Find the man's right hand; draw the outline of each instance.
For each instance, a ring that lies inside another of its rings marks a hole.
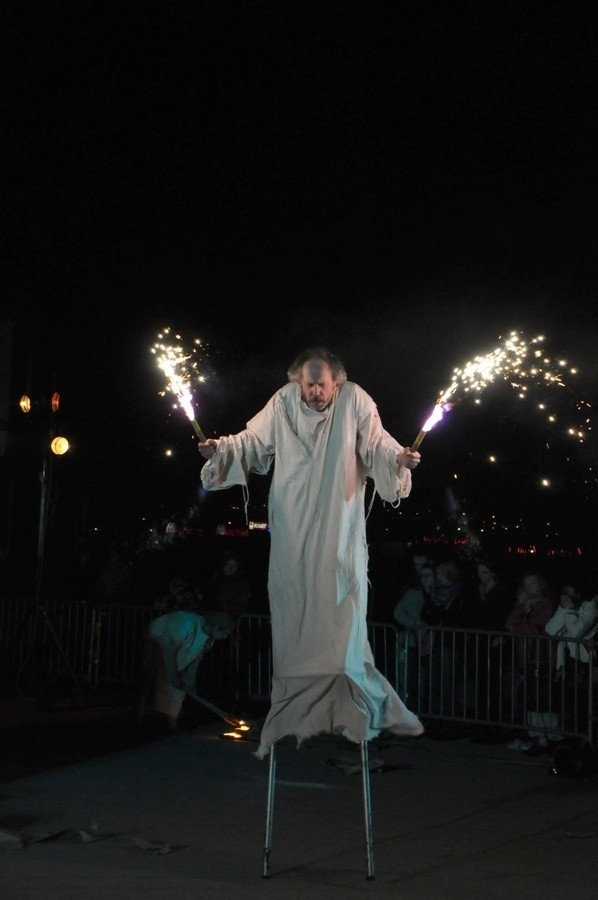
[[[218,445],[218,441],[212,438],[208,438],[205,442],[198,443],[198,449],[201,454],[205,459],[209,459],[213,456],[216,451]]]

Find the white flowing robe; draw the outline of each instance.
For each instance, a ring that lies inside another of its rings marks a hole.
[[[383,429],[374,400],[356,384],[347,382],[337,387],[332,403],[323,413],[312,410],[301,400],[299,384],[290,382],[278,391],[240,433],[220,438],[215,455],[202,467],[201,480],[207,491],[247,484],[249,473],[266,474],[276,457],[269,497],[270,552],[268,582],[273,648],[273,676],[270,709],[263,726],[257,756],[262,759],[277,740],[292,735],[300,741],[320,733],[338,733],[353,741],[369,740],[385,730],[404,735],[421,735],[424,727],[374,665],[366,626],[368,553],[366,541],[365,500],[366,477],[372,478],[380,498],[396,505],[411,489],[411,471],[396,465],[402,446]]]

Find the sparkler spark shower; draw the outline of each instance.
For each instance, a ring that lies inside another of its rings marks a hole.
[[[529,384],[566,388],[564,377],[567,364],[565,360],[559,360],[556,368],[552,368],[552,360],[547,357],[542,347],[544,337],[540,335],[526,342],[521,332],[513,331],[497,347],[485,356],[477,356],[460,368],[454,369],[452,382],[441,394],[432,412],[410,448],[416,450],[425,436],[452,406],[465,395],[472,392],[479,394],[497,378],[501,378],[518,391],[521,398],[525,398]],[[589,417],[586,413],[585,429],[569,427],[567,433],[582,442],[591,426]],[[582,407],[590,408],[590,404],[580,400],[577,404],[578,411]],[[548,421],[554,422],[557,418],[552,414],[547,414]],[[567,369],[569,374],[578,374],[575,367]],[[539,403],[538,408],[545,409],[545,404]]]
[[[193,349],[185,352],[180,334],[175,335],[176,344],[164,343],[170,336],[170,330],[168,326],[158,333],[156,342],[151,348],[151,352],[157,355],[157,365],[167,378],[167,388],[159,393],[164,397],[167,390],[174,394],[178,402],[174,405],[184,411],[192,426],[200,442],[204,442],[206,438],[195,417],[191,384],[193,380],[201,382],[205,380],[198,370],[198,363],[195,357],[198,349],[203,348],[200,339],[195,339]]]

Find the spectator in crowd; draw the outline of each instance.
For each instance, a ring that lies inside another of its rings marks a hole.
[[[496,556],[487,553],[477,557],[476,566],[478,584],[479,602],[476,611],[476,625],[483,632],[490,633],[477,635],[475,652],[476,660],[476,718],[487,719],[495,722],[500,716],[500,690],[504,643],[500,632],[504,632],[506,620],[515,602],[515,593],[505,576],[504,571]]]
[[[584,645],[589,655],[593,660],[595,665],[598,664],[598,659],[596,658],[598,654],[598,621],[583,635],[584,641]],[[598,608],[598,576],[594,576],[590,592],[592,601]]]
[[[546,642],[538,639],[545,634],[546,625],[554,613],[554,603],[547,580],[538,569],[529,569],[523,573],[518,586],[516,601],[505,622],[505,630],[515,636],[515,671],[508,673],[513,694],[512,699],[521,712],[525,711],[527,724],[532,726],[523,740],[517,739],[509,745],[512,749],[531,750],[536,740],[543,745],[549,742],[544,732],[555,729],[552,712],[547,709],[550,677],[549,657]]]
[[[582,638],[589,633],[598,621],[598,602],[596,596],[589,598],[582,593],[575,579],[568,579],[562,586],[557,606],[553,615],[547,623],[545,629],[547,634],[567,638]],[[589,654],[586,645],[582,642],[558,642],[556,664],[558,670],[570,668],[568,661],[574,662],[582,660],[586,665],[589,661]]]
[[[401,595],[405,593],[409,588],[414,588],[419,589],[421,585],[420,579],[422,568],[427,565],[432,565],[432,560],[430,554],[425,550],[421,544],[415,544],[410,546],[410,565],[408,574],[402,585]]]
[[[211,621],[217,622],[223,616],[232,622],[233,628],[228,648],[228,660],[224,691],[227,706],[236,708],[239,698],[239,687],[237,679],[238,661],[243,652],[241,630],[236,626],[242,616],[249,611],[252,597],[251,587],[240,558],[230,551],[226,551],[223,561],[211,577],[206,586],[206,609]],[[244,634],[248,633],[245,629]]]
[[[110,545],[107,558],[99,571],[93,590],[94,598],[97,603],[104,605],[112,603],[122,604],[127,603],[130,597],[132,568],[129,547],[126,542],[114,540]]]
[[[523,573],[518,586],[516,600],[505,622],[505,630],[519,637],[516,643],[516,658],[518,666],[521,672],[528,666],[535,667],[538,657],[538,649],[537,642],[532,639],[544,633],[546,625],[554,613],[554,602],[549,590],[548,582],[542,573],[534,568]]]
[[[594,724],[592,735],[592,744],[595,748],[597,742],[598,718],[598,621],[588,631],[584,637],[584,646],[588,652],[593,682],[592,701],[592,716]],[[598,576],[595,575],[592,580],[591,593],[593,601],[598,605]]]
[[[449,712],[460,705],[462,714],[466,713],[465,706],[471,701],[472,687],[469,683],[472,673],[464,670],[466,648],[470,640],[470,634],[452,630],[475,627],[479,602],[461,564],[454,557],[447,557],[437,562],[434,569],[436,582],[432,597],[425,601],[422,607],[419,624],[441,627],[447,631],[429,631],[422,638],[421,648],[422,664],[422,685],[430,694],[431,711]]]
[[[178,576],[170,580],[168,587],[168,593],[154,602],[153,607],[155,614],[159,615],[177,609],[185,609],[191,611],[198,611],[202,604],[202,595],[195,589],[190,586],[188,582]]]
[[[206,601],[209,609],[226,613],[236,623],[241,616],[249,610],[251,599],[251,587],[240,560],[236,555],[227,553],[222,564],[211,577],[206,586]]]
[[[421,611],[425,603],[432,599],[436,580],[434,568],[431,563],[415,563],[416,557],[414,555],[414,564],[419,573],[419,584],[407,588],[398,602],[394,610],[394,619],[401,634],[402,642],[400,653],[399,682],[399,693],[402,697],[413,696],[417,688],[418,666],[418,637],[414,629],[421,620]],[[404,671],[407,665],[407,677]]]
[[[504,631],[507,618],[515,603],[515,597],[512,589],[504,575],[500,564],[495,556],[488,554],[477,557],[476,567],[478,583],[478,589],[480,601],[476,611],[477,625],[481,629],[489,631]]]
[[[426,563],[419,569],[418,583],[406,589],[394,609],[394,618],[397,625],[402,631],[413,628],[421,619],[421,612],[425,602],[433,602],[434,590],[436,582],[435,571],[432,564]]]
[[[421,613],[421,618],[423,623],[436,626],[444,626],[452,628],[467,628],[474,627],[477,621],[479,603],[461,564],[454,557],[445,557],[436,563],[434,567],[435,575],[435,586],[432,596],[424,603]]]
[[[575,578],[568,578],[562,585],[559,599],[555,612],[545,626],[546,633],[552,636],[577,639],[573,641],[558,641],[556,655],[557,683],[560,687],[561,699],[564,715],[564,724],[576,731],[584,731],[587,727],[587,711],[589,699],[589,669],[590,655],[587,645],[582,639],[592,632],[598,623],[598,598],[586,596]]]
[[[431,564],[431,558],[421,543],[410,544],[395,551],[392,556],[393,571],[384,573],[379,571],[372,573],[372,578],[368,580],[368,619],[378,621],[394,621],[394,610],[397,603],[409,589],[419,590],[421,585],[420,574],[422,566]]]

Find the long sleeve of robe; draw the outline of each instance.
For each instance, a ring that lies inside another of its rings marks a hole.
[[[356,384],[348,382],[338,387],[330,407],[322,413],[312,410],[301,400],[299,384],[290,383],[281,388],[239,434],[220,438],[215,455],[201,468],[202,484],[209,491],[247,484],[249,473],[267,474],[275,460],[269,498],[270,552],[268,586],[273,642],[273,674],[270,709],[263,726],[257,756],[262,759],[277,740],[294,735],[300,741],[320,733],[338,733],[355,742],[371,739],[384,730],[403,735],[419,735],[424,729],[418,718],[408,710],[390,684],[375,667],[367,635],[367,554],[365,511],[366,478],[372,478],[379,497],[396,505],[411,492],[411,472],[403,467],[397,474],[397,457],[403,447],[383,429],[374,400]]]

